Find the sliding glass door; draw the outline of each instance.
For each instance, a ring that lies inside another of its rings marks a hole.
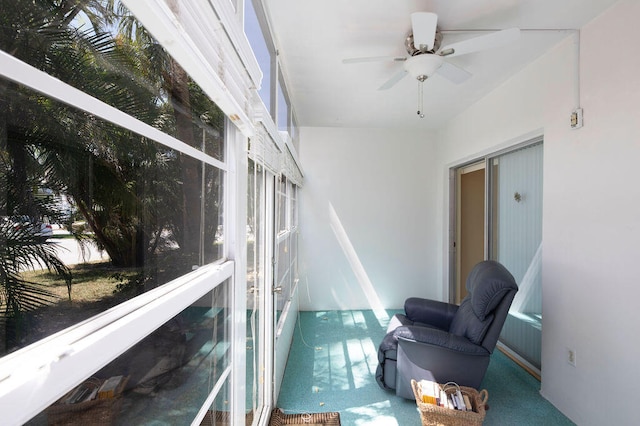
[[[541,282],[542,217],[543,165],[543,150],[542,137],[514,148],[489,155],[454,169],[451,175],[455,181],[453,202],[451,252],[455,261],[451,262],[451,282],[450,301],[457,304],[464,296],[464,285],[469,266],[485,259],[499,260],[512,274],[520,287],[512,305],[500,338],[504,348],[534,372],[539,374],[540,368],[542,321]]]
[[[489,160],[489,185],[491,205],[489,211],[489,258],[500,262],[512,273],[519,287],[501,336],[502,341],[536,369],[540,369],[542,317],[541,266],[542,232],[543,146],[541,142],[494,157]]]

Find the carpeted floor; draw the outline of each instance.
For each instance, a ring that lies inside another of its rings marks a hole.
[[[377,347],[384,335],[390,317],[397,311],[377,312],[369,310],[301,312],[298,321],[277,405],[287,414],[296,414],[322,412],[339,412],[342,425],[361,425],[408,426],[421,424],[415,401],[405,400],[378,387],[375,381],[375,371],[377,364]],[[495,351],[481,387],[489,392],[489,407],[485,419],[484,425],[573,425],[570,421],[539,394],[540,383],[501,353]]]

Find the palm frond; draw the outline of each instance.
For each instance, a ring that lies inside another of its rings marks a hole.
[[[33,308],[50,302],[53,294],[37,283],[26,281],[21,278],[21,273],[27,270],[36,270],[45,268],[63,277],[67,284],[69,293],[71,288],[71,270],[58,258],[55,248],[55,243],[47,241],[32,228],[23,228],[15,227],[13,223],[8,220],[3,220],[0,224],[0,276],[2,280],[0,284],[2,288],[6,305],[15,309]],[[11,312],[14,316],[18,312]]]

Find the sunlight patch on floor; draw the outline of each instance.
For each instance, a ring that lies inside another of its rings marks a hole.
[[[362,311],[349,311],[341,314],[342,323],[343,323],[345,327],[350,327],[354,328],[357,327],[362,328],[366,330],[367,328],[366,322]]]
[[[313,375],[316,385],[321,390],[347,390],[352,388],[349,379],[349,369],[350,371],[349,361],[345,353],[343,343],[341,342],[335,342],[324,345],[323,350],[316,351],[315,358]]]
[[[371,378],[375,376],[375,370],[377,363],[373,364],[371,360],[371,352],[373,345],[371,339],[350,339],[346,341],[349,359],[351,360],[351,374],[353,377],[354,388],[358,388],[371,385],[372,381]],[[374,349],[372,353],[376,353]]]
[[[391,410],[391,405],[389,401],[384,401],[380,402],[358,407],[350,408],[343,411],[352,414],[356,417],[355,425],[380,426],[399,426],[397,419],[389,414]]]
[[[314,379],[314,386],[319,390],[350,390],[372,385],[372,379],[375,375],[375,370],[377,366],[376,347],[370,338],[365,339],[347,339],[341,342],[330,343],[317,350],[315,354],[313,375]]]

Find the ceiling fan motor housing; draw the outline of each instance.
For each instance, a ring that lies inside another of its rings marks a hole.
[[[405,39],[405,47],[407,51],[410,56],[414,56],[427,53],[431,54],[436,52],[440,48],[443,37],[439,31],[436,31],[436,33],[434,41],[434,45],[432,49],[427,51],[423,51],[415,47],[413,33],[410,33]]]

